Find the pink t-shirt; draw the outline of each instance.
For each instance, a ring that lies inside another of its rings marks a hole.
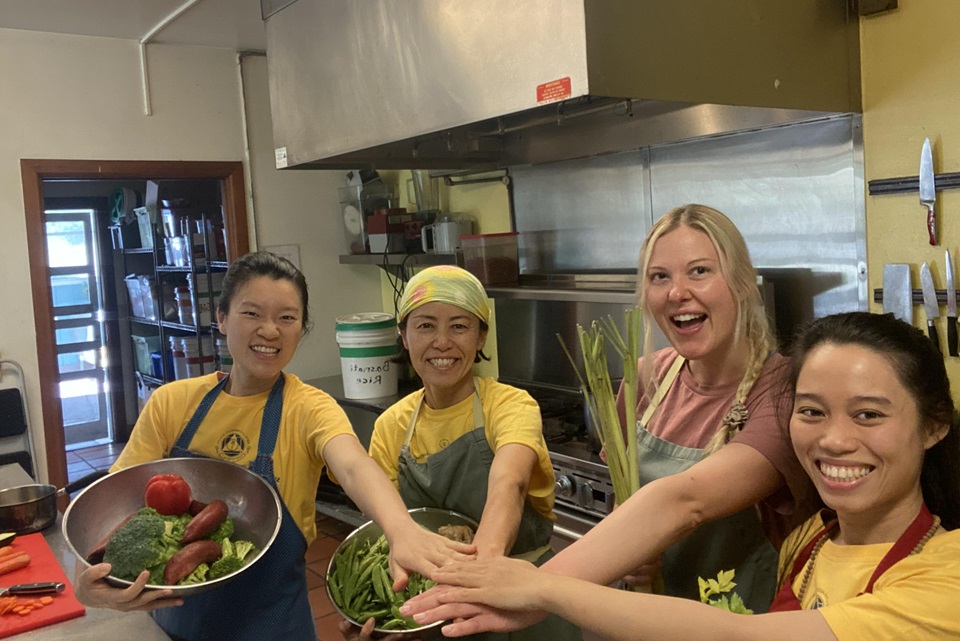
[[[764,525],[771,539],[778,543],[798,523],[810,515],[814,509],[810,502],[814,494],[809,479],[795,456],[787,433],[790,405],[777,406],[789,402],[785,384],[789,369],[789,359],[779,354],[773,354],[764,365],[760,376],[748,394],[745,404],[749,413],[744,428],[730,441],[752,447],[765,456],[781,474],[785,483],[783,487],[765,500],[760,507],[764,515]],[[702,385],[696,382],[685,364],[646,428],[652,435],[681,446],[703,449],[717,431],[734,400],[739,381],[721,385]],[[654,353],[654,376],[656,381],[661,381],[678,354],[674,349],[668,348]],[[637,418],[641,418],[647,404],[638,388]],[[624,421],[622,394],[618,399],[618,408]],[[643,358],[638,366],[642,371]]]

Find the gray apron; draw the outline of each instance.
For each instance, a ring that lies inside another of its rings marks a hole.
[[[661,556],[664,593],[668,595],[699,600],[698,577],[715,578],[720,571],[735,570],[735,591],[755,613],[766,612],[775,594],[778,555],[762,528],[757,508],[752,506],[738,513],[702,525],[688,537],[666,549]],[[644,427],[673,383],[685,359],[679,355],[658,388],[654,397],[637,426],[638,462],[641,486],[658,479],[685,471],[706,457],[705,450],[677,445],[653,435]]]
[[[489,475],[494,455],[486,439],[482,406],[475,382],[473,401],[474,429],[458,438],[442,450],[429,456],[421,464],[410,452],[410,443],[423,401],[422,396],[412,415],[398,461],[398,480],[401,497],[408,508],[429,507],[448,509],[463,513],[479,523],[486,500]],[[517,537],[510,556],[520,556],[541,565],[554,555],[549,544],[553,529],[553,524],[526,501]],[[582,639],[580,630],[562,618],[552,615],[539,623],[522,630],[511,633],[485,633],[463,638],[477,641],[571,641]]]
[[[317,635],[312,611],[307,596],[305,560],[306,542],[301,531],[281,500],[282,518],[278,534],[262,559],[228,584],[184,599],[183,605],[150,612],[158,624],[176,641],[224,640],[237,641],[263,641],[273,639],[287,641],[317,641]],[[284,377],[282,373],[270,393],[264,409],[256,457],[249,467],[276,490],[272,456],[275,448],[282,413]],[[203,457],[187,448],[201,423],[229,379],[225,378],[205,395],[171,452],[172,457]]]

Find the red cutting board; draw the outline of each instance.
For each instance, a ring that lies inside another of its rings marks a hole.
[[[16,536],[12,546],[16,549],[27,553],[31,558],[30,564],[24,568],[0,575],[0,588],[16,584],[53,581],[62,582],[67,586],[63,593],[52,595],[53,603],[32,611],[28,615],[8,614],[0,616],[0,639],[9,636],[83,615],[86,609],[75,598],[72,586],[41,533]]]

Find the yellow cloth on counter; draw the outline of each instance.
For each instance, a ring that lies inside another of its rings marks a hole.
[[[957,587],[960,583],[960,529],[935,535],[918,554],[908,556],[885,571],[875,583],[871,594],[858,595],[866,586],[876,568],[893,544],[854,545],[846,546],[827,541],[817,556],[812,575],[801,606],[810,610],[817,602],[819,611],[839,641],[859,641],[863,639],[874,641],[941,641],[947,639],[960,639],[960,618],[955,610]],[[781,549],[799,551],[824,527],[819,513],[791,534]],[[791,558],[781,558],[781,567],[791,568],[796,554]],[[798,592],[803,575],[802,571],[793,582],[794,593]]]
[[[273,461],[279,494],[309,544],[316,538],[316,491],[325,463],[322,457],[323,449],[332,438],[346,433],[356,438],[351,425],[344,412],[333,398],[317,388],[307,385],[294,375],[284,373],[283,410]],[[113,466],[111,472],[168,456],[205,394],[218,383],[217,373],[164,384],[154,392],[137,421],[129,441]],[[269,391],[254,396],[236,397],[223,392],[217,398],[190,444],[189,449],[210,458],[227,461],[247,467],[256,456],[262,418]]]
[[[438,265],[420,271],[406,283],[398,308],[398,322],[402,322],[411,311],[427,303],[440,302],[457,306],[476,315],[485,323],[489,323],[490,309],[484,287],[475,276],[462,268],[451,265]]]
[[[534,450],[538,460],[528,488],[528,497],[535,510],[551,520],[556,520],[553,512],[555,476],[543,436],[539,406],[527,392],[498,382],[491,378],[480,378],[477,383],[483,410],[486,440],[494,454],[502,446],[513,443],[523,444]],[[453,407],[438,410],[430,409],[425,402],[421,408],[410,445],[411,454],[420,461],[438,452],[465,434],[474,430],[473,409],[473,394]],[[370,444],[370,453],[394,484],[398,486],[398,472],[400,451],[410,419],[423,394],[423,390],[418,390],[400,400],[385,411],[376,421]]]

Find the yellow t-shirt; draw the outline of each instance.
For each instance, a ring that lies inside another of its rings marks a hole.
[[[538,461],[529,484],[528,497],[535,510],[552,520],[556,519],[553,513],[555,478],[542,432],[542,422],[538,405],[527,392],[498,382],[491,378],[478,379],[478,388],[483,409],[486,440],[494,454],[502,446],[513,443],[524,444],[535,451]],[[411,454],[420,461],[446,447],[460,437],[474,430],[473,395],[451,407],[438,410],[431,409],[424,403],[420,411],[410,446]],[[376,421],[370,444],[370,453],[391,480],[398,486],[398,463],[400,452],[410,420],[424,393],[420,390],[405,397],[386,410]]]
[[[323,448],[333,437],[343,434],[355,435],[346,415],[333,398],[316,388],[306,385],[295,375],[285,374],[282,418],[273,458],[274,472],[280,496],[309,544],[316,538],[315,515],[316,490],[325,464],[322,457]],[[129,441],[113,466],[110,472],[168,456],[205,394],[218,383],[217,374],[209,375],[164,384],[154,392],[137,421]],[[190,444],[189,449],[205,456],[249,467],[256,455],[262,417],[269,391],[254,396],[238,397],[220,393]]]
[[[839,641],[850,641],[866,639],[873,641],[930,640],[960,639],[960,618],[955,610],[957,587],[960,583],[960,529],[936,535],[926,543],[921,552],[907,557],[885,571],[875,583],[871,594],[857,595],[865,588],[877,566],[893,544],[846,546],[827,541],[817,556],[813,573],[802,603],[803,609],[811,609],[816,606]],[[782,554],[790,550],[789,558],[781,558],[781,567],[792,567],[796,554],[824,527],[819,513],[794,531],[783,545]],[[802,571],[793,582],[794,593],[798,593],[802,578]]]

